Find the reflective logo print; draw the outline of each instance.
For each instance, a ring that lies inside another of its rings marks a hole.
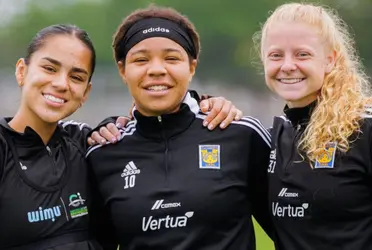
[[[272,212],[274,216],[279,217],[289,217],[300,218],[304,217],[305,210],[308,209],[309,205],[308,203],[304,203],[300,205],[302,206],[293,206],[289,204],[285,206],[281,206],[280,207],[279,202],[273,202],[272,205]]]
[[[162,208],[160,209],[171,208],[181,207],[181,203],[180,202],[168,203],[163,204],[164,200],[164,199],[160,200],[157,200],[154,204],[151,210],[156,210]]]
[[[139,175],[141,171],[136,166],[133,161],[130,161],[125,167],[123,170],[123,173],[121,173],[121,177],[125,178],[124,179],[124,189],[132,188],[135,186],[136,180],[136,175]]]
[[[186,227],[187,225],[188,219],[189,219],[194,216],[194,212],[190,211],[191,212],[186,212],[184,216],[180,216],[174,217],[167,215],[165,217],[159,218],[153,218],[153,216],[147,217],[149,218],[143,217],[142,224],[142,230],[145,232],[149,230],[152,231],[159,230],[163,228],[171,228]]]
[[[275,172],[276,162],[276,149],[275,149],[271,151],[270,154],[270,159],[268,169],[268,173],[273,173]]]
[[[288,188],[281,188],[283,189],[279,192],[278,197],[286,197],[297,198],[299,196],[298,193],[292,192],[288,192]]]
[[[39,207],[39,210],[30,212],[27,213],[29,222],[32,223],[43,221],[50,220],[54,222],[56,217],[60,217],[61,215],[60,206],[55,206],[55,207],[43,209],[42,207]]]

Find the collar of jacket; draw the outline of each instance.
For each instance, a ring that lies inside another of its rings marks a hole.
[[[4,118],[0,118],[0,125],[5,131],[11,135],[16,145],[21,146],[32,147],[39,146],[46,147],[38,133],[30,127],[28,125],[25,129],[24,133],[20,133],[11,128],[8,123],[11,121],[12,117],[8,117]],[[51,138],[48,143],[48,145],[53,146],[53,147],[60,143],[61,139],[61,136],[68,133],[62,128],[64,127],[60,124],[59,123]]]
[[[194,120],[196,115],[199,111],[199,106],[196,100],[187,93],[180,107],[179,111],[170,114],[166,114],[158,116],[145,116],[141,114],[138,110],[134,110],[133,113],[134,117],[137,121],[136,126],[136,130],[141,134],[146,137],[160,140],[167,139],[183,132],[188,128]]]
[[[284,109],[284,112],[286,116],[291,122],[293,126],[302,125],[306,125],[308,124],[312,113],[315,107],[316,107],[317,101],[315,101],[304,107],[296,108],[290,108],[286,105]]]

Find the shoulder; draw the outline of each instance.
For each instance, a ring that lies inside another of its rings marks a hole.
[[[132,120],[127,123],[126,126],[120,129],[119,130],[120,134],[120,138],[116,144],[123,143],[123,141],[124,141],[135,133],[136,129],[136,125],[137,121],[136,120]],[[98,150],[107,146],[108,145],[113,144],[110,142],[106,142],[106,144],[104,145],[97,144],[97,145],[92,146],[87,149],[86,156],[87,157],[93,153],[93,152],[97,152]]]
[[[67,130],[71,129],[75,129],[80,131],[86,129],[92,130],[91,129],[91,127],[86,123],[81,122],[77,122],[73,120],[65,121],[62,120],[57,123],[64,129]]]
[[[246,134],[252,134],[252,133],[262,139],[266,144],[270,145],[271,141],[271,137],[269,132],[258,119],[250,116],[244,116],[238,121],[232,121],[228,128],[224,129],[227,131],[232,130],[239,132],[239,133],[244,132],[249,132]],[[200,119],[202,122],[206,116],[206,114],[202,113],[196,114],[196,118]]]

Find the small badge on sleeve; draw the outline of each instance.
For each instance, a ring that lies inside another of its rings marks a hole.
[[[327,143],[326,146],[320,156],[316,160],[314,168],[334,168],[335,155],[336,153],[337,143],[333,142],[329,142],[331,143]]]
[[[199,168],[202,169],[220,169],[220,145],[199,145]]]

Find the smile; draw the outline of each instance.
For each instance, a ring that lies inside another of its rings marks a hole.
[[[153,85],[155,86],[151,86],[145,89],[152,91],[164,91],[169,89],[169,87],[164,85]]]
[[[44,98],[45,98],[50,101],[57,103],[62,104],[66,102],[65,100],[54,96],[49,94],[43,94]]]
[[[304,78],[284,78],[280,79],[276,79],[279,81],[286,84],[294,84],[302,81],[306,79]]]

